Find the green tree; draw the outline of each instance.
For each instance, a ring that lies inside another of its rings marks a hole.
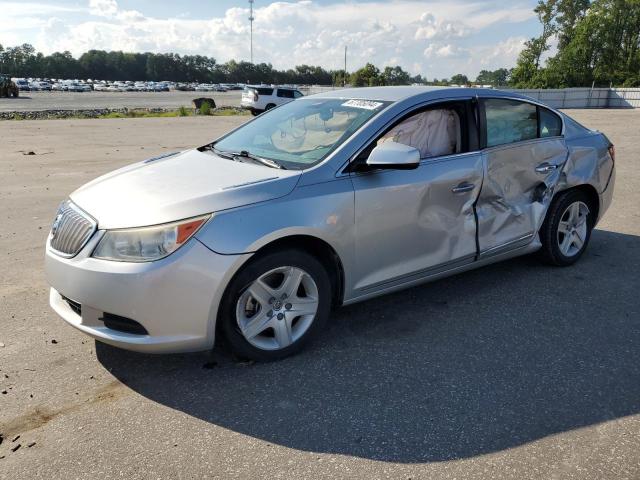
[[[451,84],[458,85],[467,85],[470,83],[468,78],[466,75],[460,74],[456,74],[451,77],[450,82]]]
[[[387,65],[381,75],[383,85],[407,85],[411,83],[411,79],[410,75],[399,66],[391,67]]]
[[[494,71],[485,70],[481,70],[476,78],[475,83],[482,85],[503,86],[507,85],[510,75],[510,71],[505,68],[501,68]]]
[[[511,78],[511,84],[520,88],[553,88],[590,86],[594,83],[599,86],[618,85],[635,85],[640,69],[640,0],[548,0],[540,2],[536,10],[543,27],[542,35],[527,42],[519,57]],[[547,48],[548,31],[558,37],[558,49],[556,54],[547,60],[545,65],[541,65],[541,56]]]
[[[354,86],[358,87],[367,86],[375,86],[382,85],[383,81],[380,74],[380,70],[371,63],[367,63],[364,67],[351,74],[350,83]]]

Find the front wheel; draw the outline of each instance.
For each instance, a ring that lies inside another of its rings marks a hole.
[[[325,267],[314,257],[299,250],[283,250],[259,257],[242,270],[230,283],[223,298],[219,317],[220,327],[232,350],[239,356],[260,361],[268,361],[283,358],[299,351],[322,330],[328,319],[331,303],[331,283]]]
[[[552,202],[540,232],[540,238],[542,245],[540,253],[543,259],[548,263],[559,266],[568,266],[577,262],[584,252],[588,244],[595,221],[593,210],[588,197],[582,191],[572,190],[561,194]]]

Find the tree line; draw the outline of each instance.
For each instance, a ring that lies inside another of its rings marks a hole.
[[[101,80],[127,80],[217,83],[256,83],[372,86],[383,85],[405,85],[413,83],[432,85],[467,85],[472,84],[526,88],[556,88],[612,85],[634,87],[640,86],[640,0],[539,0],[535,10],[542,27],[542,33],[526,42],[513,69],[482,70],[474,80],[461,73],[447,78],[428,80],[420,74],[413,76],[398,66],[381,69],[370,63],[352,73],[341,70],[327,70],[319,66],[301,65],[285,70],[278,70],[268,63],[253,64],[249,62],[232,60],[218,64],[214,58],[200,55],[181,55],[173,53],[130,53],[119,51],[89,50],[76,59],[67,51],[44,55],[28,44],[5,48],[0,44],[0,72],[16,77],[55,78],[89,78]],[[554,43],[558,43],[553,56],[548,54]]]
[[[469,79],[462,74],[455,75],[450,79],[434,79],[429,81],[420,74],[413,76],[398,66],[388,66],[381,70],[370,63],[352,73],[342,70],[327,70],[319,66],[300,65],[288,70],[278,70],[268,63],[253,64],[244,61],[238,62],[233,60],[220,64],[213,58],[199,55],[181,55],[173,53],[160,54],[152,53],[131,53],[116,51],[90,50],[76,59],[67,51],[44,55],[28,44],[5,48],[0,43],[0,72],[16,77],[78,79],[155,81],[218,83],[252,83],[342,85],[364,86],[421,84],[444,85],[454,84],[463,85],[469,83]],[[506,68],[494,71],[482,70],[476,82],[500,86],[507,85],[509,72]]]

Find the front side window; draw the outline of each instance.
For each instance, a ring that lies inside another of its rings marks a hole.
[[[486,99],[484,102],[484,107],[486,119],[486,146],[489,147],[533,139],[537,138],[538,134],[537,113],[537,108],[535,105],[514,100],[498,99]]]
[[[391,141],[411,146],[419,150],[422,159],[453,154],[461,151],[461,122],[458,114],[453,108],[432,108],[410,116],[393,127],[377,141],[377,145],[386,142]]]
[[[307,168],[321,161],[334,149],[342,143],[367,121],[385,108],[391,102],[355,99],[313,99],[309,98],[287,103],[262,115],[215,143],[215,149],[224,152],[237,152],[246,151],[254,155],[277,161],[287,168],[300,169]]]

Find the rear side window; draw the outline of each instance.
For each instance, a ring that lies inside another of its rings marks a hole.
[[[294,98],[294,92],[293,90],[283,89],[278,89],[277,94],[278,97],[289,98]]]
[[[273,88],[257,88],[255,89],[259,94],[260,95],[264,95],[269,96],[273,94]]]
[[[297,91],[292,92],[294,93],[294,98],[299,98],[303,96],[303,94],[299,91],[295,90]]]
[[[489,147],[533,139],[537,138],[538,134],[537,108],[535,105],[519,101],[502,99],[486,99],[484,102],[486,133],[486,146]]]
[[[562,131],[562,121],[558,115],[543,107],[539,107],[539,132],[541,138],[546,137],[551,137],[560,136]]]

